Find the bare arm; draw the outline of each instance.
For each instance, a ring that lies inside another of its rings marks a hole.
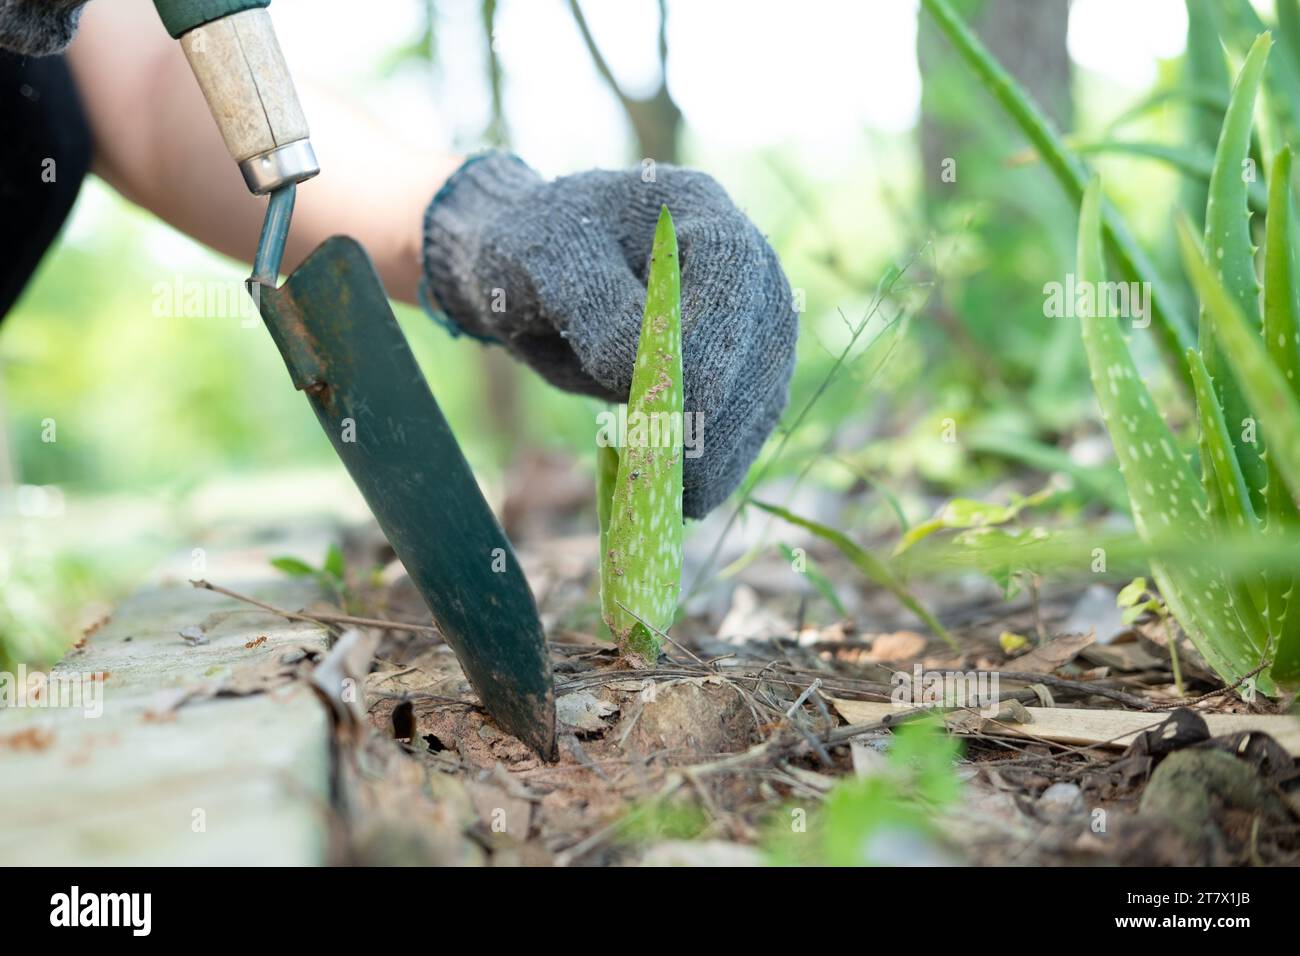
[[[85,106],[94,139],[93,170],[127,197],[211,248],[245,261],[252,260],[265,208],[265,199],[250,195],[222,140],[179,44],[166,35],[150,0],[116,0],[88,5],[68,57]],[[298,86],[322,172],[301,187],[284,262],[288,272],[325,238],[344,232],[359,240],[372,256],[391,296],[407,302],[417,301],[423,211],[436,190],[460,164],[458,156],[426,156],[345,103],[299,79]]]

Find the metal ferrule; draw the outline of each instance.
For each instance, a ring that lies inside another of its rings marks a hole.
[[[252,193],[260,195],[268,193],[292,183],[299,183],[316,175],[321,171],[309,139],[301,139],[251,157],[239,163],[245,182]]]

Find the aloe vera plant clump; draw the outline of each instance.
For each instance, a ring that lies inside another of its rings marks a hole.
[[[600,524],[602,616],[626,656],[651,664],[658,658],[662,635],[671,625],[679,599],[682,570],[683,383],[679,264],[675,231],[669,210],[663,207],[654,236],[643,319],[627,407],[627,429],[618,449],[609,444],[598,446],[598,498]]]
[[[1266,71],[1272,37],[1260,32],[1248,51],[1228,99],[1206,193],[1205,230],[1199,241],[1184,216],[1177,233],[1184,266],[1201,310],[1196,338],[1188,335],[1174,298],[1115,212],[1104,204],[1100,186],[1021,90],[943,0],[922,0],[922,5],[1030,141],[1069,194],[1080,199],[1077,277],[1081,284],[1106,282],[1105,255],[1109,252],[1124,279],[1149,283],[1155,332],[1168,361],[1194,401],[1199,474],[1153,400],[1113,315],[1083,315],[1082,334],[1096,396],[1119,460],[1138,534],[1160,558],[1152,560],[1152,575],[1174,617],[1218,676],[1235,685],[1258,672],[1256,687],[1267,695],[1300,682],[1300,577],[1293,563],[1278,562],[1244,571],[1215,565],[1216,543],[1230,539],[1259,542],[1261,554],[1296,540],[1300,491],[1300,325],[1293,248],[1290,147],[1276,151],[1267,188],[1262,309],[1251,216],[1262,195],[1254,181],[1252,122],[1260,87],[1269,83],[1276,130],[1300,131],[1300,88],[1287,82],[1290,70]],[[1300,29],[1282,29],[1284,65],[1300,61]],[[1300,26],[1295,0],[1283,0],[1278,14]],[[1233,12],[1255,16],[1246,3]]]
[[[1210,181],[1203,246],[1184,218],[1178,229],[1183,262],[1202,309],[1199,348],[1185,352],[1197,409],[1201,469],[1199,489],[1188,486],[1190,467],[1177,452],[1172,457],[1144,454],[1150,448],[1176,447],[1173,436],[1139,379],[1113,319],[1085,318],[1084,333],[1098,397],[1124,471],[1139,531],[1147,540],[1185,536],[1190,559],[1155,562],[1152,571],[1174,615],[1204,657],[1226,681],[1240,681],[1266,662],[1273,665],[1258,677],[1261,691],[1273,693],[1275,679],[1291,684],[1300,674],[1300,596],[1292,567],[1269,568],[1260,573],[1220,572],[1211,564],[1216,539],[1280,533],[1295,526],[1296,498],[1300,493],[1300,383],[1297,379],[1296,296],[1290,246],[1290,150],[1284,146],[1272,164],[1265,252],[1264,310],[1261,314],[1246,184],[1241,173],[1250,149],[1251,119],[1271,42],[1266,32],[1253,43],[1232,91]],[[1080,219],[1079,271],[1095,282],[1104,280],[1098,222],[1099,187],[1094,180],[1085,198]]]

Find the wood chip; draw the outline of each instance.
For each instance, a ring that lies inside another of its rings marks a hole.
[[[1140,732],[1159,726],[1169,715],[1165,712],[1026,707],[1030,720],[1027,724],[981,722],[978,730],[971,728],[954,732],[1014,737],[1031,737],[1054,742],[1078,745],[1104,745],[1119,749],[1127,747]],[[1213,737],[1250,731],[1267,733],[1293,756],[1300,755],[1300,719],[1286,715],[1202,714]],[[887,703],[828,698],[843,718],[853,724],[875,722],[906,709]]]

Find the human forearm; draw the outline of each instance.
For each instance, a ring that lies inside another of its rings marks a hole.
[[[69,55],[95,139],[94,171],[128,197],[182,231],[221,252],[248,262],[253,256],[266,201],[250,195],[216,128],[179,45],[166,35],[149,0],[116,0],[89,5]],[[322,173],[301,188],[284,264],[288,271],[329,235],[347,233],[358,239],[370,252],[392,297],[415,302],[420,274],[421,222],[428,200],[461,161],[456,156],[429,156],[406,145],[394,134],[312,84],[298,80]]]

